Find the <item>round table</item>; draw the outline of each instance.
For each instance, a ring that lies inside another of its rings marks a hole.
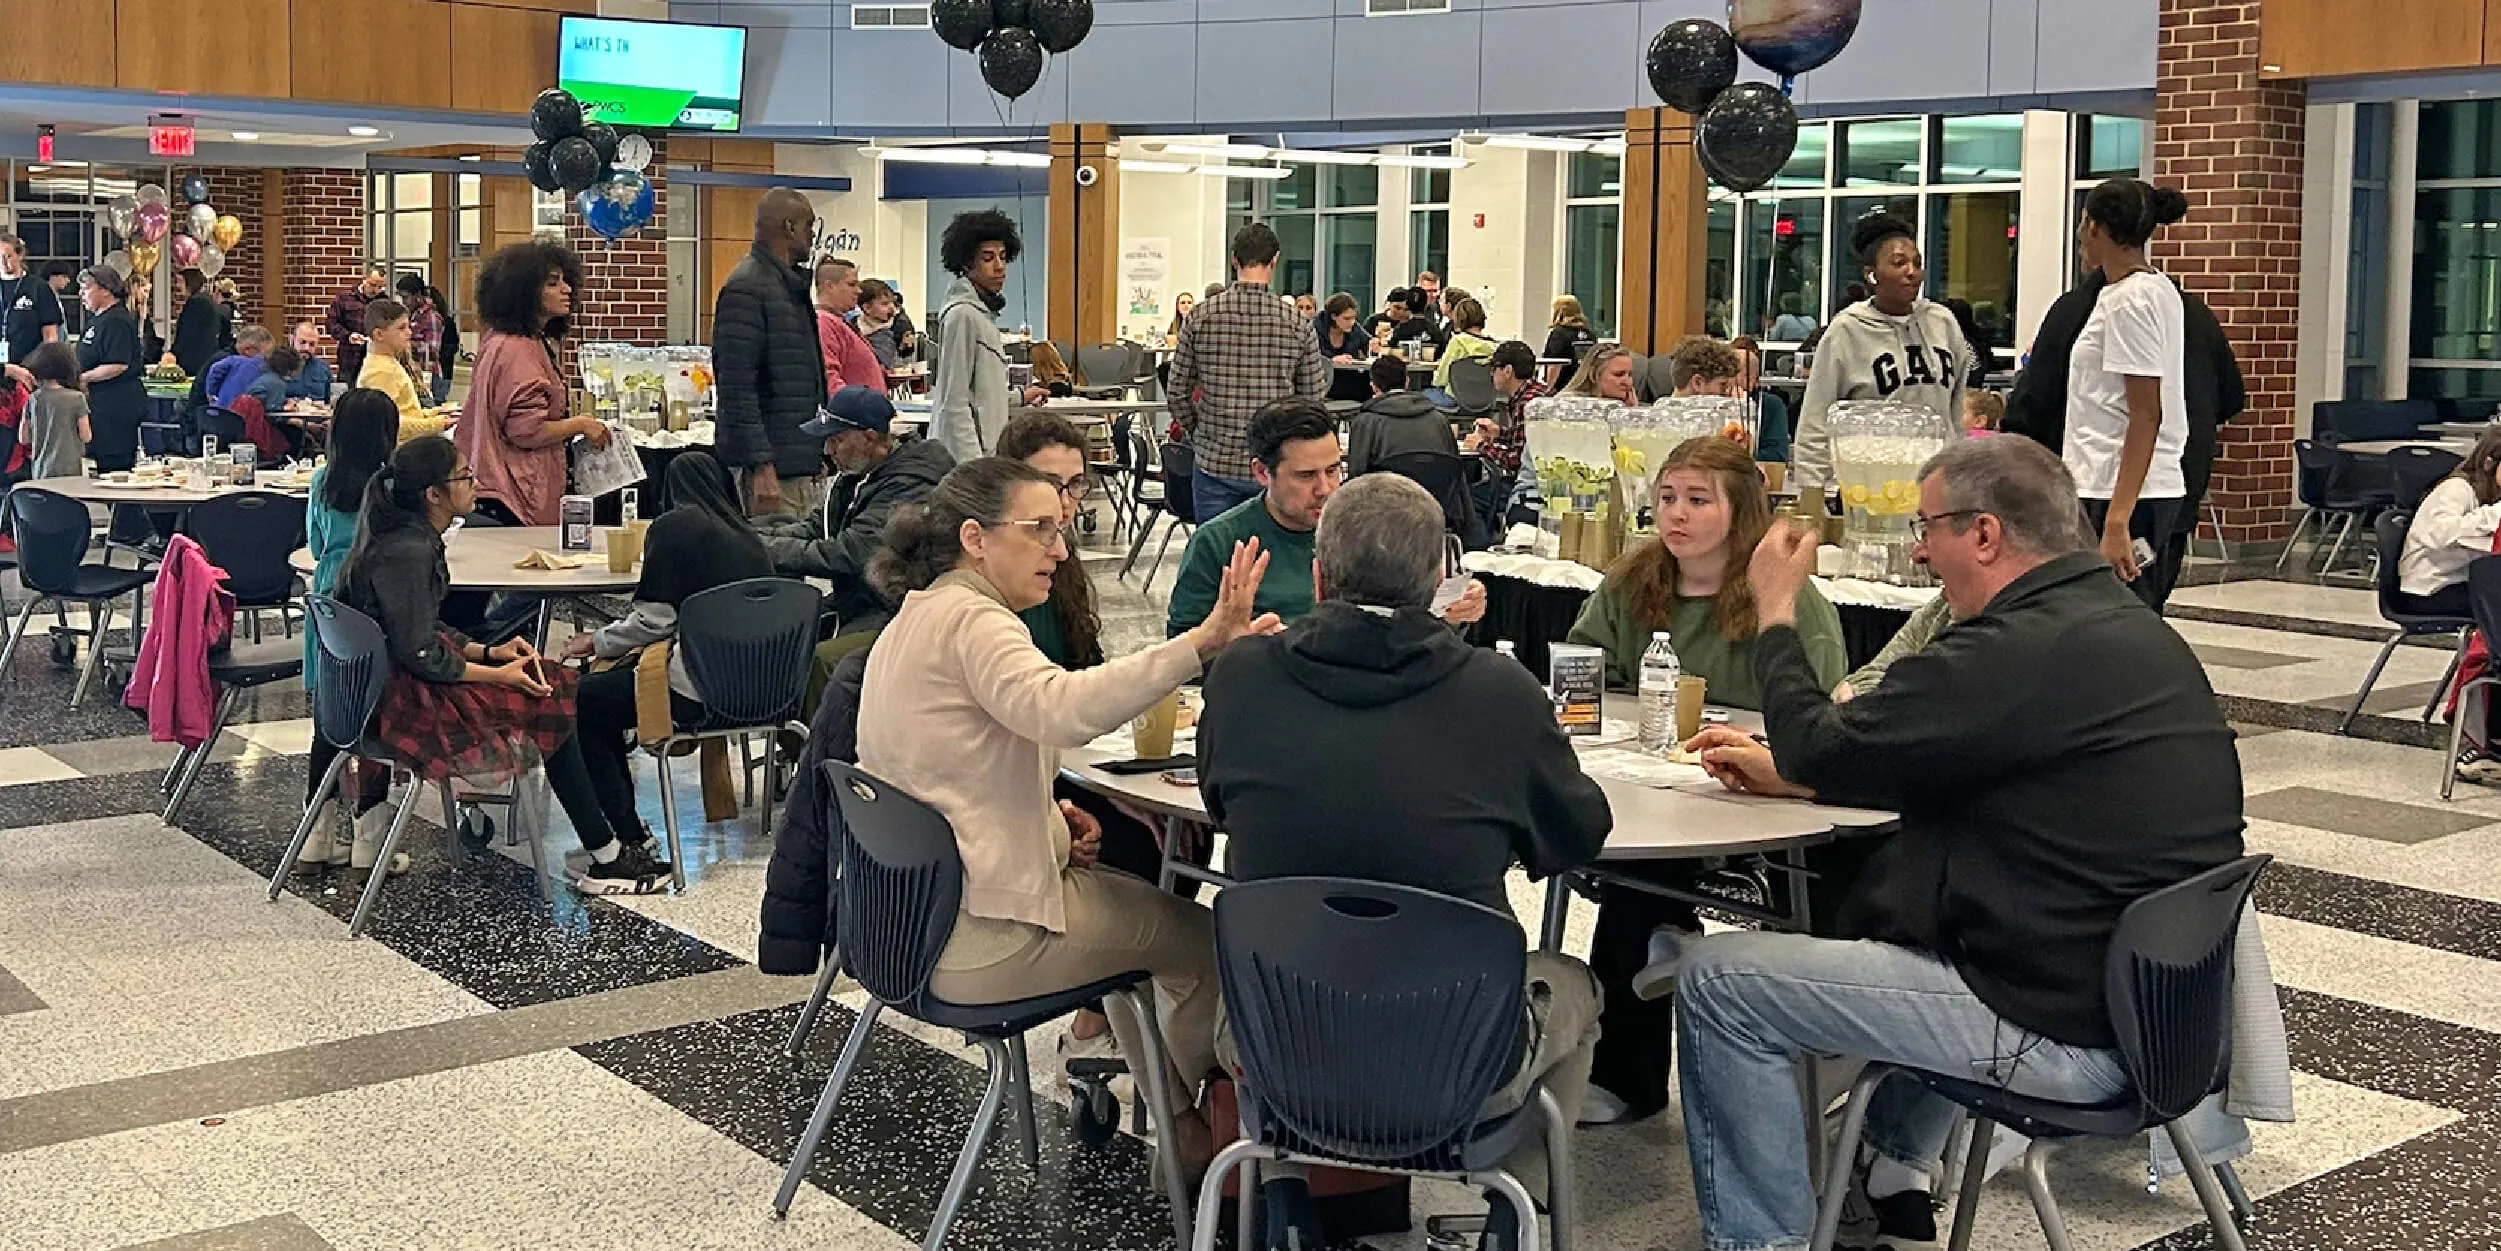
[[[1482,644],[1504,639],[1515,644],[1520,661],[1538,675],[1547,672],[1550,644],[1564,639],[1590,593],[1567,586],[1555,586],[1499,574],[1479,572],[1472,574],[1487,590],[1486,614],[1474,637]],[[1854,669],[1869,663],[1908,621],[1914,609],[1890,605],[1835,599],[1831,600],[1840,619],[1848,662]]]
[[[252,491],[268,491],[301,496],[309,493],[309,484],[262,482],[249,487],[227,485],[195,490],[186,483],[173,486],[146,486],[108,483],[97,477],[61,477],[31,480],[18,487],[50,491],[83,502],[106,505],[133,505],[156,509],[183,510],[218,497]]]
[[[554,597],[632,591],[640,581],[640,565],[624,573],[611,572],[605,558],[607,530],[595,531],[593,559],[579,568],[550,570],[518,569],[515,565],[535,550],[563,556],[584,555],[560,551],[561,527],[462,526],[446,536],[445,549],[451,591],[524,593],[539,597],[533,644],[543,647],[550,630]],[[289,558],[293,568],[309,576],[317,565],[312,552],[300,549]]]

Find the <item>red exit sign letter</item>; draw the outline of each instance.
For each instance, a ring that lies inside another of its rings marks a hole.
[[[187,124],[151,124],[149,135],[149,151],[152,156],[187,158],[195,156],[196,134],[194,128]]]

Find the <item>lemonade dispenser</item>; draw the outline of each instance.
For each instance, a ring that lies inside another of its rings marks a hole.
[[[1835,471],[1843,504],[1843,548],[1848,576],[1912,586],[1933,585],[1932,576],[1912,560],[1914,519],[1919,501],[1917,470],[1959,433],[1947,417],[1924,407],[1895,400],[1835,402],[1828,411]]]

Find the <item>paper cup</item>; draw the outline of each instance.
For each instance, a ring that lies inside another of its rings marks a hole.
[[[1780,462],[1763,462],[1760,467],[1765,476],[1768,492],[1779,493],[1784,489],[1788,465]]]
[[[1159,759],[1172,755],[1181,696],[1177,689],[1166,695],[1144,713],[1133,720],[1132,727],[1135,753],[1139,759]]]
[[[1707,689],[1707,679],[1698,675],[1683,675],[1678,679],[1676,731],[1678,745],[1689,741],[1700,733]]]
[[[611,573],[624,574],[632,571],[639,556],[639,534],[630,527],[616,527],[603,530],[608,568]]]

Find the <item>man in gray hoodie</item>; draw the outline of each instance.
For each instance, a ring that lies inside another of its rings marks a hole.
[[[958,214],[946,229],[940,245],[940,263],[957,277],[947,290],[930,325],[939,347],[932,371],[930,435],[958,461],[984,456],[1019,404],[1038,402],[1038,387],[1021,398],[1011,392],[1003,340],[995,319],[1005,302],[1002,293],[1008,266],[1021,256],[1021,240],[1015,221],[994,208]]]
[[[1950,310],[1921,296],[1925,271],[1912,227],[1897,218],[1877,213],[1861,220],[1853,232],[1853,246],[1863,266],[1869,297],[1840,311],[1825,329],[1817,347],[1794,438],[1792,476],[1801,493],[1830,487],[1836,481],[1827,412],[1835,401],[1894,399],[1923,407],[1957,421],[1972,355]]]

